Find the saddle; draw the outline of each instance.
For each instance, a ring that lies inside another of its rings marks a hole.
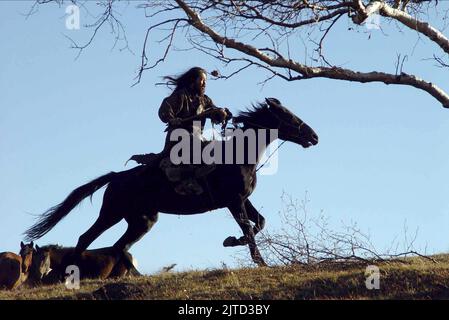
[[[133,160],[140,164],[151,166],[158,167],[164,172],[168,180],[173,186],[175,192],[181,195],[199,195],[203,193],[204,189],[201,185],[198,180],[205,180],[208,174],[209,174],[216,169],[216,164],[184,164],[176,165],[172,163],[169,157],[162,154],[149,153],[151,154],[134,155],[127,161]]]
[[[216,169],[216,165],[214,164],[207,165],[203,164],[186,164],[176,165],[172,163],[169,157],[165,157],[160,161],[159,166],[160,169],[165,172],[168,180],[174,184],[174,189],[178,194],[183,195],[199,195],[204,192],[204,188],[200,185],[199,180],[205,180],[208,174],[209,174]]]

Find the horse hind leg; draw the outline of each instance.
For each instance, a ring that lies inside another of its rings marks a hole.
[[[157,221],[158,217],[158,213],[154,212],[156,213],[131,216],[127,217],[128,227],[123,235],[113,246],[119,256],[119,260],[122,260],[128,270],[132,270],[134,266],[130,257],[127,253],[131,246],[142,238],[153,226]]]
[[[123,252],[123,255],[118,261],[111,272],[108,276],[108,278],[119,278],[127,275],[130,276],[139,276],[143,275],[136,269],[133,258],[129,252]],[[129,266],[131,262],[132,266]]]
[[[117,212],[110,207],[103,204],[98,218],[95,222],[85,233],[80,236],[77,244],[75,250],[75,255],[79,255],[88,248],[91,243],[96,239],[105,231],[113,226],[122,220],[123,216],[116,213]]]
[[[103,205],[100,211],[100,215],[95,222],[85,233],[80,236],[77,244],[74,250],[63,256],[61,264],[52,270],[50,279],[48,280],[50,283],[64,279],[66,275],[66,267],[70,265],[75,265],[81,267],[81,265],[85,272],[85,268],[82,254],[96,238],[98,238],[102,233],[116,224],[123,218],[118,215],[115,215]]]

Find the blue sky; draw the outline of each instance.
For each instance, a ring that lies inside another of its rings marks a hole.
[[[163,144],[164,126],[156,115],[162,99],[170,93],[164,86],[155,86],[162,75],[178,73],[196,65],[212,70],[222,67],[217,61],[196,52],[171,52],[166,62],[144,74],[141,84],[132,87],[147,22],[141,12],[130,6],[122,15],[132,53],[112,48],[113,40],[107,28],[101,32],[90,47],[75,61],[76,54],[64,34],[81,41],[91,34],[86,30],[72,31],[65,29],[64,7],[46,6],[27,20],[22,14],[29,9],[31,2],[0,1],[0,39],[3,47],[0,53],[0,177],[0,251],[18,251],[22,232],[33,223],[33,216],[60,202],[75,188],[106,172],[124,170],[123,163],[133,154],[160,150]],[[404,224],[411,230],[419,229],[416,247],[429,252],[447,252],[449,248],[449,187],[447,181],[449,174],[449,112],[425,92],[406,87],[342,82],[320,79],[289,83],[275,79],[262,86],[256,84],[267,75],[258,69],[227,80],[208,81],[207,93],[217,105],[228,107],[235,112],[267,97],[276,97],[312,127],[320,137],[319,145],[306,150],[287,142],[280,150],[278,171],[276,175],[259,177],[257,189],[250,198],[267,220],[267,228],[281,228],[279,211],[282,207],[281,196],[284,191],[296,198],[303,198],[306,191],[311,201],[308,209],[313,213],[324,211],[334,228],[354,220],[361,229],[370,232],[374,243],[381,249],[402,233]],[[131,249],[143,272],[153,272],[172,263],[178,263],[178,270],[220,267],[222,262],[235,266],[235,255],[242,249],[221,247],[226,236],[241,234],[240,229],[225,209],[206,214],[186,217],[163,214],[150,232]],[[432,61],[425,61],[439,48],[423,39],[416,45],[417,35],[408,29],[401,32],[381,21],[384,33],[372,29],[370,41],[366,30],[347,32],[348,23],[342,20],[326,44],[326,52],[332,53],[332,62],[364,71],[380,69],[394,74],[396,53],[409,55],[403,71],[417,74],[449,90],[449,71],[433,67]],[[97,219],[103,191],[96,193],[92,204],[87,200],[48,234],[37,242],[41,245],[52,243],[74,246],[79,236]],[[122,222],[102,235],[91,247],[110,246],[120,237],[127,225]],[[149,53],[154,60],[164,49],[153,44]],[[304,59],[302,50],[298,50],[298,59]]]

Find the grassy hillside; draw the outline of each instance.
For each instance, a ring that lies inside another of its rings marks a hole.
[[[63,284],[33,288],[22,287],[14,291],[0,291],[0,299],[410,299],[449,299],[449,255],[438,255],[433,257],[437,263],[421,258],[416,258],[377,264],[380,269],[380,290],[367,290],[365,284],[365,264],[357,263],[330,263],[317,266],[299,266],[268,268],[248,268],[232,270],[215,270],[165,273],[158,275],[102,281],[92,280],[81,282],[81,288],[76,291],[67,290]]]

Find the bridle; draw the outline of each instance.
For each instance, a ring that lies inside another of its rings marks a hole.
[[[276,128],[271,128],[249,121],[245,120],[244,122],[257,128],[268,130],[277,130],[279,131],[282,125],[296,129],[299,127],[293,125],[282,119],[269,108],[268,109],[268,110],[271,114],[273,116],[278,120],[278,124]],[[255,172],[259,171],[268,162],[275,152],[277,152],[280,148],[286,141],[287,140],[283,140],[278,146],[267,158],[263,164],[262,164],[257,168],[256,168]],[[300,120],[299,131],[301,130],[302,125],[304,125],[304,121]],[[234,129],[238,128],[237,123],[233,122]],[[224,130],[227,129],[223,127],[222,130],[222,135],[224,138]]]

